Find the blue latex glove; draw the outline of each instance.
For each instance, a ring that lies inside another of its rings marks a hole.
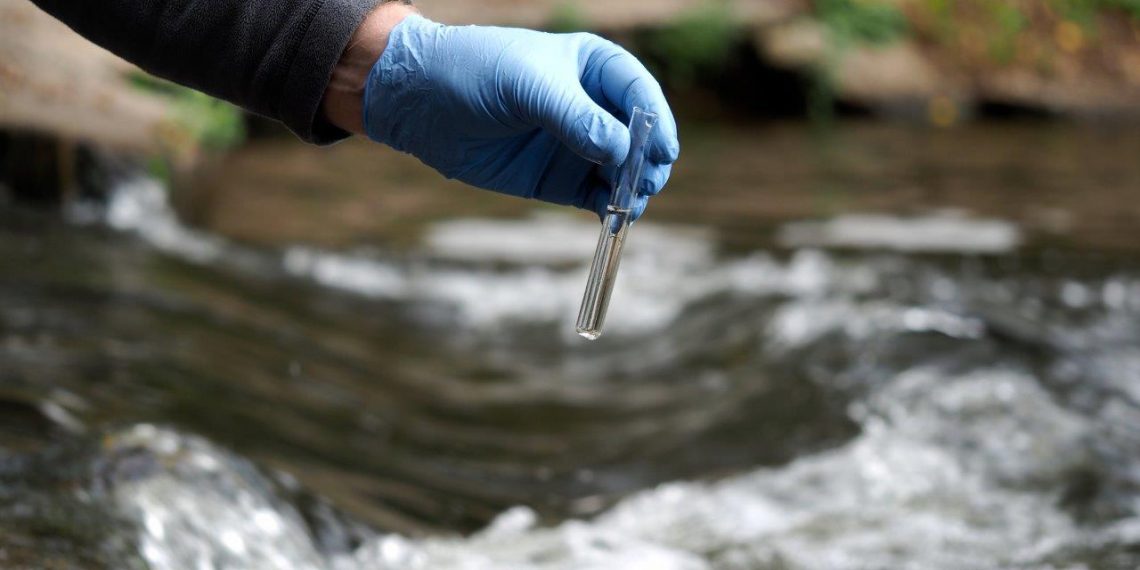
[[[640,216],[648,198],[663,189],[680,149],[676,124],[658,83],[635,57],[611,42],[590,34],[551,34],[528,30],[473,26],[444,26],[413,14],[393,29],[387,47],[369,75],[364,98],[364,124],[368,137],[415,156],[447,177],[493,191],[588,209],[603,215],[610,196],[613,175],[629,153],[630,139],[626,123],[635,105],[660,116],[647,152],[648,159],[639,190],[641,197],[633,215]]]

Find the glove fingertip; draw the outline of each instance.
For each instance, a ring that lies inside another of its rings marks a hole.
[[[657,162],[664,164],[672,164],[678,160],[680,153],[680,146],[679,141],[674,138],[665,143],[660,150]]]
[[[659,193],[660,190],[653,181],[647,178],[643,178],[639,183],[638,188],[638,194],[641,196],[653,196]]]
[[[643,215],[647,208],[649,200],[648,196],[638,196],[635,204],[631,212],[631,223],[636,221]]]
[[[672,167],[670,164],[650,164],[647,165],[639,182],[638,191],[639,195],[646,196],[654,196],[660,193],[668,181],[671,175]]]
[[[659,164],[672,164],[678,160],[680,153],[680,144],[676,129],[663,122],[657,132],[649,151],[649,159]]]

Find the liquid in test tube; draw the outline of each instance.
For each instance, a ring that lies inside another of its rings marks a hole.
[[[620,263],[624,243],[629,231],[631,213],[636,200],[638,184],[644,167],[646,146],[651,132],[658,119],[657,115],[635,107],[630,122],[631,147],[626,162],[620,167],[616,177],[606,215],[603,221],[599,240],[592,262],[586,288],[577,321],[577,333],[588,340],[595,340],[600,337]]]

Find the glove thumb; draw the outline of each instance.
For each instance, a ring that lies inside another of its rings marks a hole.
[[[585,159],[598,164],[613,165],[622,163],[627,157],[631,143],[628,129],[612,115],[598,105],[580,88],[563,91],[559,96],[549,98],[544,112],[540,113],[540,124],[575,153]]]

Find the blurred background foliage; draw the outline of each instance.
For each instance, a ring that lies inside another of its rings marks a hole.
[[[734,19],[728,5],[723,2],[713,2],[704,7],[683,13],[673,21],[648,33],[644,40],[644,50],[659,62],[667,62],[665,72],[675,85],[691,86],[701,69],[723,67],[733,52],[734,46],[748,35],[742,23]]]
[[[444,22],[520,25],[560,32],[590,31],[609,37],[637,54],[662,82],[683,120],[723,122],[743,119],[804,119],[826,128],[840,115],[912,120],[944,127],[994,112],[1063,117],[1140,115],[1140,0],[701,0],[628,4],[587,0],[558,0],[477,5],[450,0],[423,0],[418,4],[426,14]],[[170,162],[178,163],[176,171],[241,146],[249,137],[282,136],[285,130],[191,89],[180,87],[82,50],[53,48],[44,24],[33,34],[25,27],[11,27],[11,40],[0,43],[0,82],[14,118],[0,114],[0,129],[7,124],[73,140],[142,149],[163,178],[169,178]],[[37,77],[44,67],[33,56],[49,48],[56,49],[51,66],[84,70],[106,65],[107,73],[93,74],[94,84],[80,85]],[[25,0],[0,0],[0,9],[15,12],[12,22],[35,17]],[[59,91],[71,91],[81,101],[54,107]],[[71,34],[58,24],[53,34]]]
[[[909,27],[906,17],[899,7],[893,4],[860,0],[817,0],[814,4],[815,14],[826,27],[833,38],[841,42],[856,42],[874,44],[885,44],[899,39],[908,33]]]
[[[141,71],[132,70],[127,76],[132,86],[140,90],[156,95],[170,102],[169,135],[176,144],[197,145],[212,151],[223,151],[234,147],[244,142],[246,131],[242,111],[233,105],[192,89],[153,76]]]

